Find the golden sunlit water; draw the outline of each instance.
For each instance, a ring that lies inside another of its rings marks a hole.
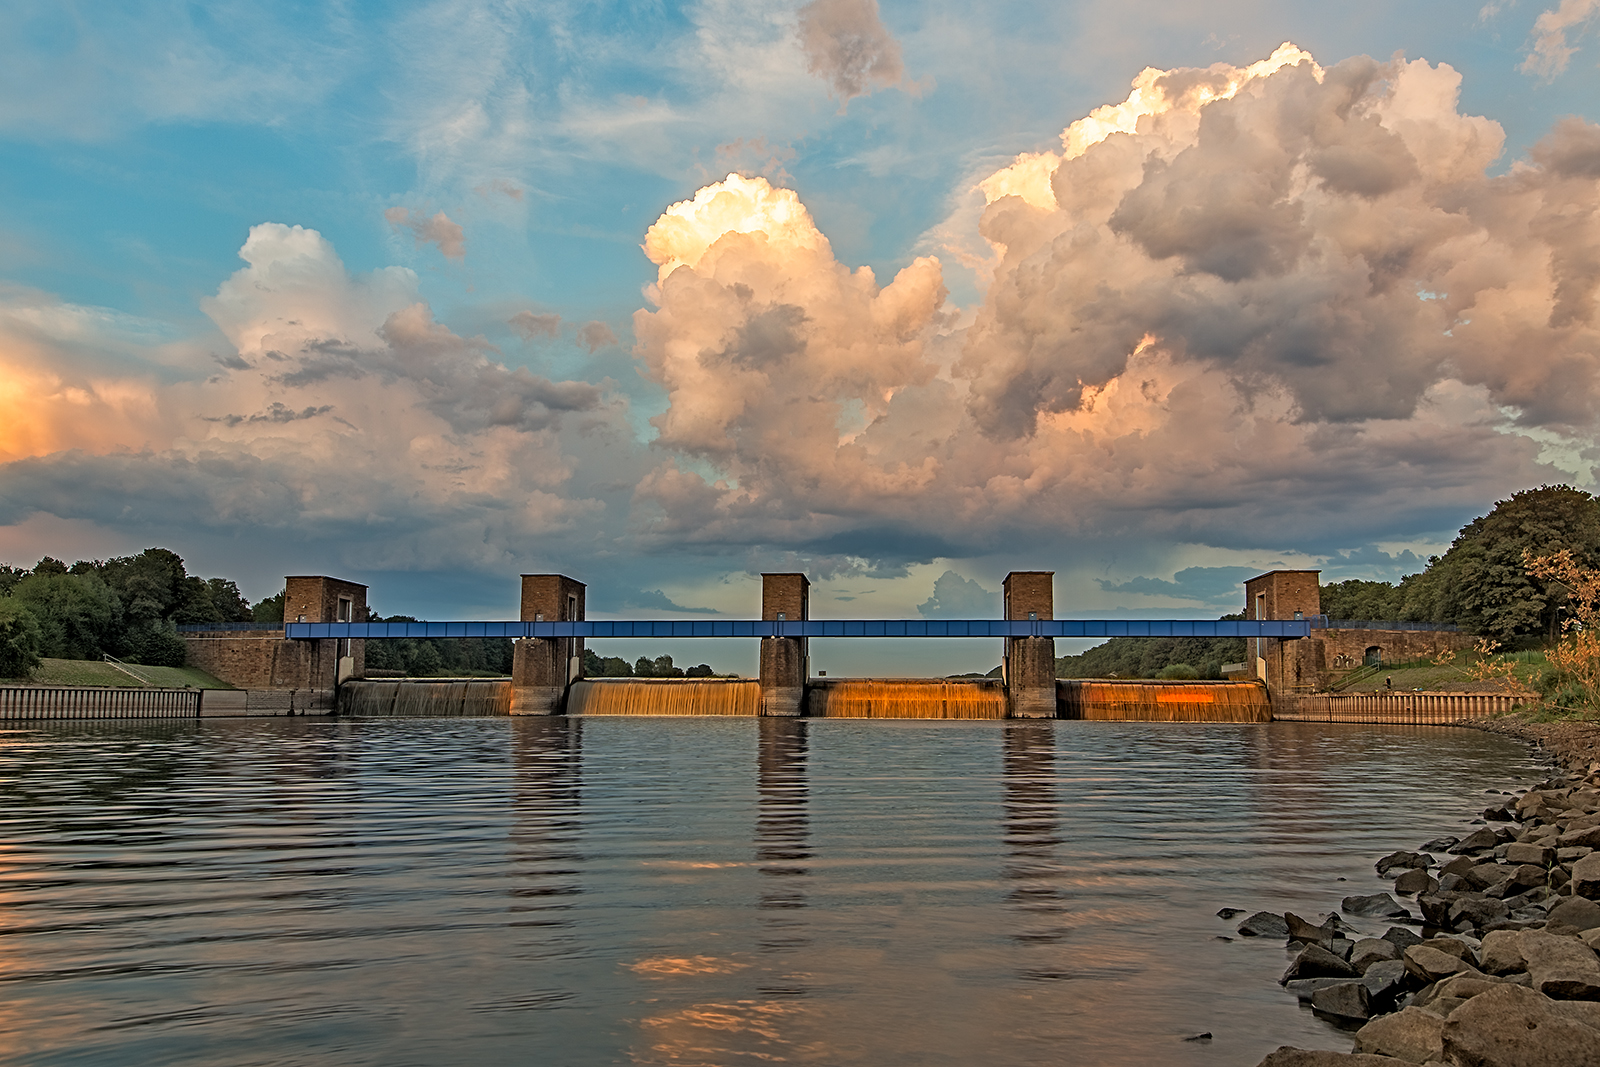
[[[1284,946],[1239,938],[1220,907],[1321,914],[1346,894],[1384,889],[1371,867],[1378,855],[1466,825],[1486,788],[1508,787],[1533,769],[1526,749],[1499,737],[1466,730],[1282,724],[802,720],[600,716],[540,719],[236,720],[7,730],[0,757],[5,819],[0,856],[0,1059],[12,1064],[736,1064],[987,1065],[1251,1064],[1280,1044],[1347,1050],[1349,1042],[1278,990]]]

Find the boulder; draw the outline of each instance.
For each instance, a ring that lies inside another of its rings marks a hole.
[[[1405,950],[1403,958],[1408,972],[1416,978],[1424,982],[1434,982],[1458,973],[1479,973],[1475,967],[1461,958],[1427,945],[1416,945]]]
[[[1303,1050],[1288,1046],[1283,1046],[1259,1062],[1258,1067],[1397,1067],[1396,1061],[1389,1057],[1361,1054],[1350,1054],[1318,1050]]]
[[[1577,938],[1530,930],[1519,934],[1518,946],[1526,962],[1534,989],[1551,998],[1591,1000],[1600,999],[1600,960],[1592,949]]]
[[[1574,846],[1566,848],[1560,848],[1556,850],[1557,862],[1569,865],[1596,850],[1585,846]]]
[[[1449,875],[1461,875],[1470,870],[1479,862],[1471,856],[1458,856],[1457,858],[1443,865],[1439,871],[1440,876]]]
[[[1476,890],[1483,891],[1500,884],[1512,877],[1514,869],[1492,861],[1476,865],[1462,876],[1466,886]]]
[[[1379,938],[1364,938],[1354,943],[1348,961],[1358,972],[1365,974],[1368,967],[1377,962],[1399,959],[1400,951],[1392,942]]]
[[[1573,896],[1594,900],[1600,898],[1600,853],[1591,853],[1574,862],[1571,869],[1571,883]]]
[[[1386,1056],[1417,1063],[1440,1060],[1443,1054],[1442,1037],[1443,1019],[1419,1008],[1407,1007],[1399,1012],[1374,1019],[1362,1027],[1355,1035],[1354,1052]]]
[[[1411,869],[1398,876],[1394,884],[1395,892],[1405,895],[1432,892],[1438,888],[1440,884],[1424,869]]]
[[[1393,1010],[1395,1002],[1410,986],[1412,980],[1405,967],[1404,960],[1378,961],[1369,966],[1360,979],[1368,988],[1374,1009],[1380,1011]]]
[[[1506,862],[1519,865],[1530,864],[1547,868],[1555,862],[1555,850],[1540,844],[1517,842],[1507,847]]]
[[[1425,922],[1431,926],[1444,927],[1452,925],[1449,916],[1450,909],[1455,900],[1462,895],[1442,889],[1435,893],[1421,895],[1416,900]]]
[[[1490,850],[1500,843],[1498,836],[1491,830],[1485,827],[1477,830],[1470,834],[1448,850],[1451,854],[1464,855]]]
[[[1287,927],[1289,940],[1330,947],[1337,934],[1337,927],[1331,919],[1320,925],[1315,925],[1293,913],[1286,912],[1283,917]]]
[[[1342,899],[1341,910],[1345,913],[1364,917],[1387,918],[1409,918],[1410,912],[1402,906],[1388,893],[1376,893],[1368,895],[1349,896]]]
[[[1359,982],[1343,982],[1315,991],[1310,1000],[1314,1011],[1341,1021],[1366,1021],[1372,1014],[1370,993],[1366,985]]]
[[[1548,879],[1548,869],[1543,866],[1532,864],[1522,864],[1513,868],[1511,877],[1503,884],[1517,891],[1546,886]]]
[[[1428,853],[1448,850],[1453,846],[1458,843],[1460,839],[1454,836],[1442,836],[1424,843],[1420,846],[1420,850]]]
[[[1510,910],[1502,900],[1477,895],[1461,896],[1452,903],[1448,913],[1447,925],[1453,929],[1459,929],[1463,921],[1480,928],[1508,917]]]
[[[1600,1031],[1555,1011],[1548,997],[1508,983],[1474,997],[1455,1009],[1442,1026],[1443,1059],[1451,1063],[1484,1067],[1600,1067]]]
[[[1506,975],[1526,970],[1526,963],[1521,951],[1518,932],[1510,931],[1493,931],[1484,936],[1480,950],[1481,970],[1492,975]]]
[[[1548,932],[1556,934],[1567,933],[1578,933],[1600,927],[1600,903],[1581,897],[1569,897],[1548,911]]]
[[[1345,961],[1320,945],[1308,944],[1295,958],[1280,980],[1280,985],[1295,979],[1326,977],[1358,978],[1357,972]]]
[[[1472,947],[1464,941],[1454,937],[1435,937],[1419,943],[1421,944],[1445,952],[1476,966],[1477,958]]]
[[[1398,950],[1402,951],[1411,945],[1422,943],[1424,939],[1413,931],[1404,927],[1390,926],[1380,938],[1394,944]]]
[[[1393,871],[1401,869],[1426,869],[1433,865],[1433,856],[1422,853],[1405,851],[1396,851],[1376,862],[1375,869],[1380,876],[1386,875]]]
[[[1569,829],[1557,838],[1557,847],[1562,848],[1583,846],[1593,848],[1600,848],[1600,824],[1574,829]]]
[[[1317,992],[1335,985],[1350,983],[1351,979],[1346,977],[1322,977],[1316,978],[1293,979],[1283,983],[1285,991],[1295,996],[1301,1002],[1309,1003]]]
[[[1238,926],[1237,931],[1241,936],[1252,937],[1288,938],[1288,927],[1282,916],[1274,913],[1262,911],[1251,916]]]

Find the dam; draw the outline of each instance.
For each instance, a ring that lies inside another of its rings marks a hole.
[[[190,718],[342,714],[366,718],[521,716],[684,716],[871,719],[1043,719],[1257,723],[1277,719],[1428,726],[1512,710],[1519,694],[1409,693],[1344,695],[1327,692],[1327,682],[1352,663],[1441,653],[1471,646],[1472,636],[1431,624],[1335,621],[1320,614],[1318,571],[1272,571],[1245,582],[1245,617],[1211,620],[1057,619],[1054,610],[1053,571],[1013,571],[1005,577],[1001,619],[814,619],[810,613],[810,582],[804,573],[764,573],[758,619],[668,620],[588,619],[586,584],[560,574],[522,574],[518,620],[380,622],[369,617],[366,586],[323,575],[289,576],[284,583],[285,622],[181,625],[189,662],[235,688],[168,691],[0,686],[0,721],[76,718]],[[1159,681],[1151,679],[1056,679],[1056,638],[1243,638],[1247,661],[1225,667],[1226,681]],[[987,639],[1004,642],[999,676],[828,678],[810,668],[810,639]],[[760,669],[758,678],[590,678],[584,672],[586,642],[644,637],[758,641]],[[512,641],[510,678],[397,678],[366,670],[366,648],[372,640],[496,638]]]

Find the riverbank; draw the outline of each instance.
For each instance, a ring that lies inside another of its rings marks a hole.
[[[1495,794],[1472,834],[1426,841],[1414,851],[1397,851],[1376,861],[1377,873],[1395,881],[1391,892],[1343,897],[1340,909],[1314,924],[1297,916],[1257,913],[1239,926],[1242,936],[1284,936],[1294,956],[1280,983],[1324,1019],[1353,1032],[1353,1052],[1311,1051],[1285,1046],[1260,1061],[1258,1067],[1399,1067],[1407,1063],[1464,1067],[1600,1067],[1600,720],[1539,721],[1517,715],[1462,724],[1518,738],[1544,751],[1554,764],[1552,775],[1517,794]],[[1379,937],[1357,937],[1343,916],[1395,923]]]

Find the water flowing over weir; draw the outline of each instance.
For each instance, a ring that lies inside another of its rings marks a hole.
[[[1189,682],[1058,680],[1056,684],[1058,716],[1067,719],[1114,721],[1208,722],[1251,723],[1272,721],[1272,711],[1266,687],[1253,682]]]
[[[740,679],[608,679],[576,681],[568,695],[567,714],[594,716],[755,716],[759,714],[761,695],[760,682]]]
[[[508,681],[501,679],[472,680],[450,679],[405,679],[401,680],[350,680],[340,686],[338,706],[341,713],[361,717],[440,717],[509,715],[512,690]]]
[[[839,679],[835,680],[813,680],[808,687],[805,715],[814,718],[1001,719],[1006,717],[1006,692],[999,680]]]

